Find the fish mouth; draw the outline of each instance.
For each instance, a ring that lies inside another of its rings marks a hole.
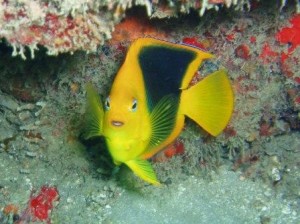
[[[111,124],[116,127],[120,127],[124,125],[124,122],[120,121],[116,121],[114,120],[110,122],[112,123]]]

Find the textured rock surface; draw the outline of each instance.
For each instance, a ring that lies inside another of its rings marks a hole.
[[[140,5],[144,7],[149,18],[165,18],[176,17],[182,14],[187,14],[193,11],[197,11],[202,17],[207,10],[213,9],[217,11],[224,7],[234,10],[246,11],[256,7],[256,1],[242,0],[226,0],[174,1],[170,0],[166,1],[134,0],[113,0],[109,1],[89,0],[64,0],[60,1],[56,0],[50,0],[46,1],[38,0],[0,0],[0,38],[4,38],[13,48],[13,56],[19,55],[25,60],[29,55],[25,52],[28,46],[31,58],[34,58],[35,52],[40,46],[44,46],[47,50],[48,54],[55,55],[65,52],[73,53],[78,50],[82,50],[88,52],[95,52],[97,47],[103,45],[106,40],[111,38],[111,34],[116,24],[118,24],[125,15],[126,10],[135,5]],[[294,1],[298,11],[299,5],[299,1]],[[285,5],[285,1],[282,1],[281,8]]]

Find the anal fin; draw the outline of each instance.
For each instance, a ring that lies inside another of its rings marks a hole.
[[[139,177],[145,181],[150,183],[154,185],[160,185],[159,181],[158,181],[155,173],[149,161],[140,159],[136,159],[134,160],[126,161],[125,164]]]

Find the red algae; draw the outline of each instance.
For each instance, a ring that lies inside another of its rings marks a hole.
[[[12,215],[18,214],[18,206],[13,204],[9,204],[7,205],[3,208],[3,212],[6,216],[7,215],[14,214]]]
[[[296,97],[295,102],[295,103],[300,104],[300,96],[298,97]]]
[[[54,187],[42,186],[40,193],[36,196],[31,198],[29,202],[29,208],[34,220],[46,221],[50,224],[49,216],[53,207],[53,203],[59,199],[59,195],[58,190]]]
[[[294,80],[299,86],[300,84],[300,77],[295,77]]]
[[[288,51],[289,54],[293,52],[300,44],[300,15],[295,15],[294,17],[290,19],[291,26],[289,27],[283,27],[276,35],[276,39],[279,43],[284,44],[290,44],[290,48],[289,46]]]
[[[184,154],[185,150],[185,148],[183,142],[179,140],[176,140],[176,141],[168,146],[163,150],[154,156],[153,159],[154,162],[165,162],[170,158],[174,157],[175,156]]]
[[[115,27],[115,31],[112,34],[112,39],[108,42],[113,45],[117,45],[121,42],[131,42],[136,39],[142,37],[146,36],[150,36],[154,37],[158,39],[166,39],[166,34],[162,31],[158,30],[150,21],[145,18],[141,18],[140,16],[133,15],[127,17]]]
[[[231,33],[227,35],[226,36],[226,40],[230,42],[233,42],[234,41],[236,37],[235,33]]]
[[[273,50],[269,44],[269,43],[266,42],[263,47],[260,56],[259,54],[259,58],[263,60],[264,63],[268,63],[273,62],[277,60],[278,60],[279,53]]]
[[[255,44],[257,40],[255,36],[251,36],[250,39],[250,43],[254,44],[254,42]]]
[[[225,137],[228,138],[233,137],[237,135],[237,131],[233,128],[235,127],[229,126],[227,126],[224,130]]]
[[[206,46],[202,43],[195,37],[186,37],[182,39],[182,41],[185,45],[186,44],[197,47],[201,49],[206,49]]]
[[[177,141],[166,149],[165,148],[164,155],[168,158],[170,158],[176,155],[179,155],[184,153],[184,146],[182,142],[181,141]]]
[[[241,58],[245,60],[251,59],[250,58],[250,51],[249,46],[245,44],[243,44],[239,45],[235,50],[235,53],[236,57]]]

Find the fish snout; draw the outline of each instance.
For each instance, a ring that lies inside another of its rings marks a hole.
[[[120,127],[124,125],[124,122],[116,120],[112,120],[111,122],[111,126],[112,125],[115,127]]]

